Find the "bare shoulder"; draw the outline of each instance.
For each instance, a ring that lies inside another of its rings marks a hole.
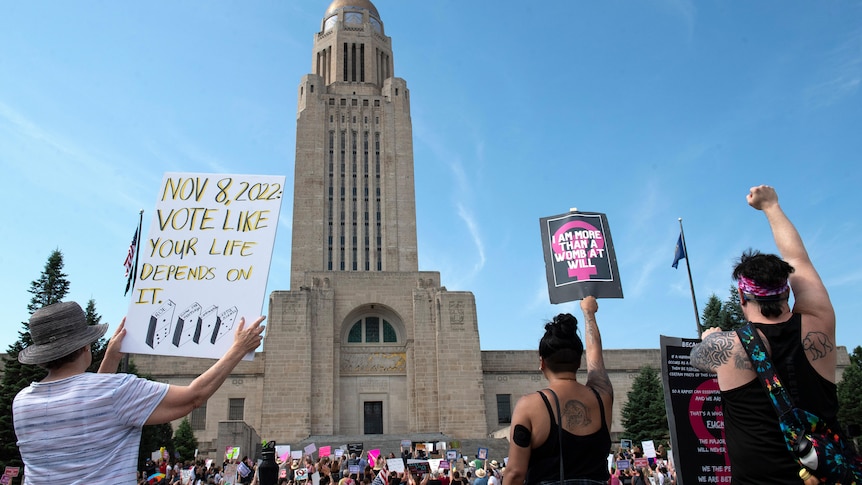
[[[716,372],[721,368],[727,366],[740,370],[751,370],[751,365],[735,331],[712,331],[703,337],[702,341],[693,347],[690,356],[690,362],[692,366],[706,372]]]

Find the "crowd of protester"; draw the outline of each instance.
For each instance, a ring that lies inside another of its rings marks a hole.
[[[449,462],[449,467],[414,475],[406,465],[403,472],[390,470],[385,461],[398,457],[390,452],[386,458],[382,456],[372,465],[362,453],[334,457],[324,456],[317,459],[307,456],[301,459],[276,460],[279,467],[278,485],[312,485],[312,477],[316,472],[319,476],[318,485],[501,485],[505,471],[505,460],[472,460],[461,458]],[[260,485],[257,476],[258,463],[248,457],[244,457],[240,460],[226,460],[219,465],[212,460],[189,462],[160,460],[156,463],[148,460],[144,470],[139,471],[139,485],[223,485],[227,484],[246,485]],[[675,473],[670,462],[665,459],[663,448],[659,447],[657,457],[648,460],[649,466],[635,466],[635,460],[644,456],[640,448],[636,446],[631,449],[617,448],[612,463],[609,485],[675,485]],[[428,456],[421,450],[403,450],[399,456],[405,460],[434,458],[435,454]],[[237,470],[235,479],[224,474],[226,469]],[[625,467],[616,467],[621,463],[626,463]]]

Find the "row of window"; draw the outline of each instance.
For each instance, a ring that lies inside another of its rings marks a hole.
[[[397,342],[397,335],[391,324],[384,319],[374,316],[370,316],[357,321],[352,327],[348,336],[348,343],[381,343],[381,332],[383,342]],[[496,394],[497,406],[498,424],[511,424],[511,394]],[[206,418],[207,404],[205,403],[201,406],[193,410],[190,416],[190,424],[193,430],[206,430]],[[228,420],[244,420],[244,398],[229,398],[228,403]]]
[[[206,419],[207,405],[205,402],[203,405],[193,410],[190,416],[190,425],[193,430],[202,430],[206,429]],[[244,420],[244,398],[230,398],[228,401],[228,420],[235,420],[239,421]]]
[[[347,98],[340,98],[340,106],[347,106]],[[363,107],[369,107],[369,99],[362,99]],[[354,98],[351,101],[351,106],[358,106],[358,99]],[[374,103],[374,107],[380,107],[380,100],[375,98]],[[329,105],[335,106],[335,98],[329,98]]]

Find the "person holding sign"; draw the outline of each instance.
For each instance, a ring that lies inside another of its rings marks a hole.
[[[14,427],[25,468],[24,484],[58,483],[69,484],[107,483],[124,485],[136,483],[136,466],[142,426],[146,424],[163,424],[187,415],[214,394],[244,356],[256,349],[260,344],[264,317],[260,317],[247,327],[243,318],[239,322],[232,345],[225,355],[187,386],[176,386],[152,381],[127,374],[114,374],[122,357],[120,349],[125,332],[125,318],[109,342],[98,374],[85,372],[92,362],[91,345],[105,334],[108,325],[88,325],[85,313],[76,302],[62,302],[38,309],[30,318],[29,329],[33,343],[18,353],[19,363],[43,366],[49,373],[42,381],[33,383],[18,393],[12,405]]]
[[[594,297],[586,296],[580,304],[585,320],[586,349],[577,332],[577,319],[569,314],[561,314],[545,325],[545,333],[539,343],[539,367],[548,382],[548,388],[522,397],[517,403],[512,416],[508,464],[503,479],[503,485],[531,485],[559,483],[564,478],[570,484],[607,484],[609,479],[607,460],[611,447],[610,429],[612,416],[613,390],[603,359],[601,339],[595,316],[599,305]],[[585,350],[586,354],[587,378],[585,385],[577,382],[577,373]]]
[[[779,205],[777,193],[771,186],[752,187],[747,197],[748,204],[765,215],[781,257],[749,250],[743,254],[732,274],[738,285],[741,309],[746,319],[753,323],[771,356],[778,376],[798,407],[817,415],[838,429],[837,420],[835,314],[826,289],[811,261],[799,233]],[[691,349],[690,364],[703,371],[716,373],[724,411],[724,427],[733,483],[745,484],[778,483],[800,483],[800,468],[784,441],[775,409],[754,369],[743,345],[735,331],[723,331],[716,327],[703,332],[702,341]],[[794,298],[793,308],[788,304],[791,291]]]

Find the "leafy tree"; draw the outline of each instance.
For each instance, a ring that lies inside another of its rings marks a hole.
[[[862,402],[859,398],[862,393],[862,347],[857,346],[850,355],[850,365],[844,369],[841,381],[837,384],[837,395],[839,403],[838,419],[845,428],[853,429],[857,432],[850,434],[857,434],[862,424]]]
[[[41,380],[47,375],[47,371],[38,366],[20,364],[17,359],[18,353],[33,342],[28,330],[28,322],[23,322],[23,327],[19,334],[19,339],[8,347],[3,377],[0,383],[0,462],[8,466],[22,466],[20,454],[16,445],[17,439],[14,430],[12,416],[12,403],[18,392],[32,382]],[[32,282],[28,291],[33,295],[27,307],[30,314],[43,307],[62,301],[68,292],[70,284],[63,270],[63,256],[59,250],[54,250],[49,257],[39,278]]]
[[[730,285],[729,290],[729,298],[722,305],[720,316],[720,327],[725,331],[734,330],[743,326],[748,322],[743,314],[737,289],[734,285]]]
[[[189,419],[186,416],[180,423],[173,437],[173,441],[176,451],[179,455],[179,460],[187,461],[193,461],[195,457],[195,451],[198,447],[199,443],[193,432]]]
[[[631,439],[638,444],[642,441],[653,440],[658,444],[666,442],[669,438],[669,428],[665,405],[663,388],[658,375],[658,371],[650,366],[643,366],[633,382],[632,387],[627,396],[627,401],[622,411],[623,423],[626,438]]]
[[[712,293],[709,298],[703,310],[701,321],[701,326],[702,330],[714,327],[721,327],[721,317],[722,303],[715,293]]]

